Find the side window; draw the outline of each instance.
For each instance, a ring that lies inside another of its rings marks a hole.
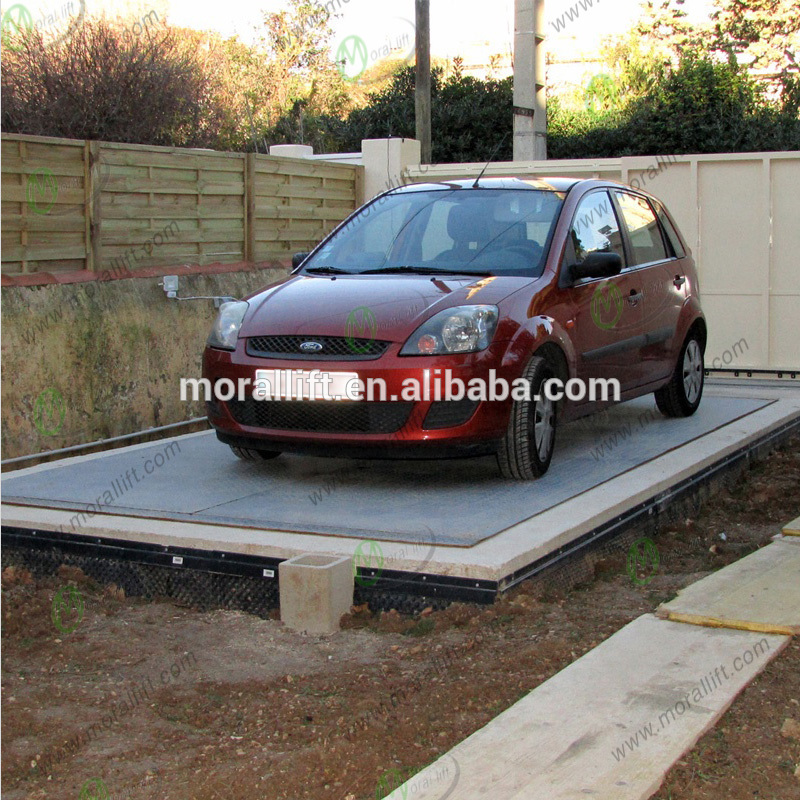
[[[659,221],[660,221],[674,252],[675,256],[682,259],[686,254],[684,249],[681,243],[680,238],[674,226],[662,207],[658,204],[654,204]]]
[[[628,231],[632,249],[632,266],[666,259],[668,257],[655,214],[645,198],[618,191],[617,195],[625,225]]]
[[[608,192],[598,191],[590,194],[579,203],[569,234],[565,256],[566,265],[582,262],[592,252],[616,252],[625,261],[625,257],[620,230]]]

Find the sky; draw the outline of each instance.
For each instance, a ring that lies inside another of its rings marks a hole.
[[[496,42],[498,53],[507,50],[513,40],[513,0],[431,0],[431,48],[435,55],[455,54],[464,42],[487,40]],[[208,27],[223,33],[238,33],[242,39],[250,40],[252,26],[258,22],[260,9],[277,10],[288,7],[283,0],[235,0],[236,14],[220,15],[220,5],[210,3],[202,4],[196,0],[170,0],[169,17],[174,24]],[[340,37],[371,30],[373,42],[380,43],[398,17],[414,21],[414,0],[335,0],[341,3],[341,10],[331,24]],[[626,32],[638,17],[642,0],[584,0],[586,8],[570,21],[565,18],[563,31],[581,38],[595,38],[607,34]],[[575,0],[548,0],[545,5],[545,30],[554,34],[553,24],[569,9],[581,4]],[[706,18],[712,0],[687,0],[684,7],[693,17]],[[402,25],[397,30],[402,34]]]
[[[257,37],[255,32],[264,11],[277,11],[288,7],[286,0],[234,0],[226,5],[205,0],[44,0],[28,0],[24,3],[36,19],[45,8],[57,13],[70,1],[76,10],[84,2],[87,14],[142,15],[154,9],[172,24],[217,32],[225,36],[237,35],[245,42],[252,43]],[[472,46],[487,43],[491,53],[510,53],[513,47],[514,0],[431,0],[431,48],[433,56],[452,58]],[[334,30],[333,50],[350,37],[358,37],[367,49],[370,64],[389,48],[396,53],[409,52],[413,46],[414,0],[333,0],[340,7],[330,24]],[[553,38],[574,37],[584,50],[588,49],[604,35],[625,33],[633,25],[640,13],[641,0],[547,0],[545,7],[545,32]],[[685,11],[698,20],[707,18],[712,0],[686,0]],[[3,3],[4,11],[17,0]]]

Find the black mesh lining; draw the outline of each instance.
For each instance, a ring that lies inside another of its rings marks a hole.
[[[113,584],[124,590],[126,595],[154,599],[169,598],[180,604],[203,610],[222,608],[246,611],[266,618],[279,604],[277,568],[273,579],[213,573],[191,569],[182,569],[139,563],[112,557],[98,557],[88,554],[68,553],[54,548],[42,550],[12,547],[4,545],[2,549],[2,566],[26,567],[36,576],[53,575],[62,564],[78,567],[88,576],[103,585]]]
[[[243,425],[268,429],[328,433],[394,433],[404,425],[415,403],[382,401],[371,402],[325,401],[316,400],[286,401],[282,400],[272,401],[249,398],[243,401],[232,400],[227,403],[230,412],[236,422]]]
[[[465,397],[460,400],[438,401],[432,403],[427,413],[422,427],[426,430],[442,429],[461,425],[467,422],[475,413],[480,401],[470,399]]]

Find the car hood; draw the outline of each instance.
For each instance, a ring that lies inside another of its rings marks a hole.
[[[267,335],[290,335],[345,336],[350,315],[355,314],[359,323],[370,314],[381,339],[388,341],[404,341],[425,319],[448,307],[470,304],[497,304],[512,293],[533,282],[531,277],[501,276],[471,278],[466,276],[376,275],[327,277],[298,275],[290,277],[248,298],[250,307],[239,334],[240,338]]]

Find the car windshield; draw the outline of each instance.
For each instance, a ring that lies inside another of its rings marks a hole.
[[[303,264],[302,272],[314,274],[359,273],[398,273],[539,276],[543,270],[552,232],[563,202],[563,194],[550,190],[526,189],[466,189],[449,187],[401,192],[384,196],[364,208]]]

